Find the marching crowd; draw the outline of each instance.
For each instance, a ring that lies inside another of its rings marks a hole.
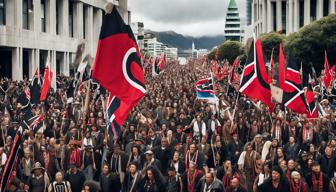
[[[67,102],[66,93],[74,77],[58,76],[58,88],[56,92],[51,90],[46,101],[42,104],[31,106],[33,114],[45,113],[43,128],[35,133],[30,128],[23,130],[19,153],[12,173],[10,182],[6,187],[7,191],[58,192],[100,191],[105,192],[115,191],[136,192],[226,192],[265,191],[310,192],[336,192],[336,145],[335,104],[331,98],[322,100],[321,104],[326,114],[318,119],[310,120],[289,111],[284,115],[279,104],[270,115],[266,106],[241,95],[225,81],[215,83],[214,88],[219,99],[217,104],[196,99],[195,88],[195,81],[209,76],[209,66],[198,59],[185,65],[170,62],[157,78],[147,74],[146,79],[147,94],[137,106],[132,110],[122,128],[122,134],[118,142],[114,142],[105,120],[107,94],[101,94],[97,100],[94,96],[96,89],[91,89],[87,111],[83,111],[86,94],[86,87],[77,90],[72,103]],[[0,84],[3,90],[9,90],[0,94],[0,136],[0,160],[2,169],[11,151],[16,134],[22,123],[24,114],[17,103],[17,98],[30,84],[29,80],[17,82],[2,77]]]

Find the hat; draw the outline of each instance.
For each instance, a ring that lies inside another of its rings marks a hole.
[[[144,153],[146,154],[153,155],[153,151],[149,150],[148,150]]]
[[[39,169],[44,170],[44,169],[41,164],[40,162],[37,162],[33,165],[32,170],[33,171],[37,169]]]
[[[138,138],[138,139],[133,140],[136,142],[140,141],[138,142],[141,142],[143,145],[145,143],[143,139]]]

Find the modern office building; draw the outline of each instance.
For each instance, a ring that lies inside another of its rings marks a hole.
[[[73,66],[71,65],[74,59],[77,46],[83,40],[86,44],[86,49],[84,54],[90,54],[93,58],[95,55],[106,1],[102,0],[0,0],[0,77],[6,76],[15,80],[20,80],[24,77],[31,78],[36,68],[43,69],[49,57],[51,69],[54,73],[68,75]],[[126,23],[129,23],[130,15],[127,5],[127,0],[109,0],[114,3],[123,17]]]
[[[176,60],[178,55],[178,48],[175,48],[167,47],[165,51],[166,53],[167,58],[172,60]]]
[[[240,22],[239,11],[237,5],[235,1],[236,0],[230,0],[227,11],[226,15],[225,22],[224,34],[225,40],[242,41],[241,20]]]
[[[298,31],[301,27],[330,14],[335,12],[335,0],[253,0],[252,5],[252,23],[254,31],[257,35],[268,32],[274,32],[272,31],[282,32],[288,34]]]

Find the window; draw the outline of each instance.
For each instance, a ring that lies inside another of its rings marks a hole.
[[[60,28],[59,30],[60,26],[60,22],[59,24],[60,20],[59,15],[60,17],[59,10],[59,2],[61,1],[56,1],[56,33],[57,35],[60,34]]]
[[[83,6],[83,37],[85,40],[86,36],[86,19],[87,15],[86,10],[86,6]]]
[[[5,0],[0,0],[0,25],[5,25],[6,23],[6,17],[5,4]]]
[[[74,33],[72,32],[74,31],[73,26],[74,17],[73,16],[73,2],[69,2],[69,33],[70,37],[74,37]]]
[[[41,0],[41,32],[46,32],[46,5],[45,0]]]
[[[23,18],[22,23],[22,27],[25,29],[29,29],[29,0],[23,0],[22,3],[22,18],[23,16],[22,20]]]

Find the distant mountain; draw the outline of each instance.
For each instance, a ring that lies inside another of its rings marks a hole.
[[[176,47],[179,49],[185,50],[187,49],[191,49],[192,43],[194,41],[196,50],[197,49],[206,49],[211,50],[213,47],[218,45],[224,42],[224,35],[210,36],[196,37],[186,36],[177,33],[173,31],[168,31],[158,32],[147,30],[146,29],[146,33],[152,33],[157,37],[159,41],[168,45],[172,47]]]

